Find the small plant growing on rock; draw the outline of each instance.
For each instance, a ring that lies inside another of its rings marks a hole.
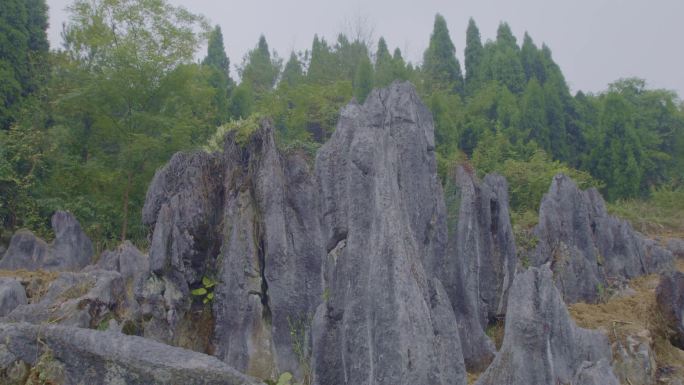
[[[293,377],[291,373],[287,372],[283,372],[279,377],[277,381],[268,380],[264,381],[269,385],[293,385],[291,381],[292,381]]]
[[[216,281],[206,276],[204,276],[201,283],[201,287],[195,289],[191,291],[192,295],[196,296],[201,298],[203,303],[206,304],[212,301],[214,297],[213,289],[217,283]]]

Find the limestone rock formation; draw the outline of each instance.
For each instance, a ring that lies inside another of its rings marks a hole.
[[[136,287],[136,295],[147,323],[144,328],[146,336],[176,345],[185,332],[181,329],[189,316],[205,306],[190,294],[190,290],[201,287],[205,276],[218,283],[211,289],[213,298],[210,302],[214,318],[209,326],[212,337],[205,348],[211,347],[216,355],[243,371],[266,378],[287,370],[302,376],[300,365],[309,355],[309,327],[316,305],[321,302],[320,271],[323,249],[319,241],[318,223],[313,174],[304,156],[300,153],[284,154],[277,150],[272,127],[264,120],[261,128],[244,143],[237,143],[234,137],[227,138],[223,153],[176,154],[168,165],[157,173],[149,190],[143,214],[144,221],[154,228],[150,253],[151,274]],[[307,341],[294,341],[295,335],[303,338]]]
[[[16,270],[20,269],[33,270],[77,271],[89,264],[93,254],[93,245],[74,216],[67,212],[59,211],[52,216],[51,222],[55,237],[54,241],[48,244],[28,230],[19,230],[13,235],[8,248],[0,262],[0,269],[11,270]]]
[[[46,293],[36,302],[18,306],[4,318],[2,322],[29,322],[34,324],[53,323],[84,328],[106,328],[110,320],[120,319],[126,307],[126,292],[123,279],[119,273],[110,271],[96,270],[95,271],[78,273],[66,272],[61,273],[49,286]]]
[[[433,270],[442,281],[454,307],[460,323],[461,337],[466,365],[470,370],[481,371],[490,363],[494,353],[494,346],[484,333],[488,324],[505,313],[508,290],[512,283],[517,261],[515,242],[509,217],[507,184],[504,178],[498,175],[487,175],[481,183],[477,181],[472,171],[458,166],[453,181],[448,180],[446,196],[448,211],[449,240],[447,257],[436,261]]]
[[[551,271],[546,265],[539,268],[530,268],[524,272],[517,274],[510,290],[506,317],[505,334],[502,346],[494,361],[476,383],[478,385],[526,385],[573,384],[580,385],[599,384],[610,385],[619,383],[610,368],[611,352],[607,337],[600,332],[578,328],[571,319],[559,292],[554,285]]]
[[[614,359],[613,366],[615,374],[622,383],[630,383],[633,385],[651,385],[655,383],[656,379],[657,367],[651,334],[647,329],[629,333],[613,343],[612,349],[614,353]]]
[[[433,123],[429,111],[419,100],[415,90],[408,83],[395,83],[387,89],[373,91],[362,106],[354,103],[343,108],[335,133],[319,151],[316,161],[316,174],[319,185],[323,241],[327,252],[323,269],[325,301],[317,310],[313,327],[315,384],[465,384],[465,379],[458,335],[454,329],[456,320],[438,281],[431,284],[430,270],[425,266],[445,257],[446,235],[445,210],[435,165]]]
[[[148,256],[139,251],[130,241],[126,241],[112,251],[108,250],[103,252],[94,268],[116,271],[120,273],[125,282],[135,282],[141,277],[145,275],[149,272],[149,260]]]
[[[121,384],[138,385],[161,384],[214,385],[264,385],[257,380],[244,375],[214,357],[162,344],[142,338],[115,333],[51,325],[34,325],[23,323],[16,324],[0,324],[0,379],[10,377],[12,369],[26,365],[36,368],[46,383],[109,385]]]
[[[0,317],[4,317],[16,308],[17,306],[27,304],[27,296],[24,288],[18,280],[7,278],[0,278]]]
[[[673,344],[681,349],[684,349],[684,273],[680,272],[672,272],[661,277],[661,281],[656,289],[656,298],[659,310],[673,333],[671,340]]]
[[[666,248],[672,252],[674,256],[681,258],[684,258],[684,239],[676,238],[671,238],[673,239],[668,239],[666,242]]]
[[[603,291],[609,287],[640,275],[665,271],[672,268],[673,257],[671,253],[634,230],[629,223],[608,214],[603,200],[597,190],[591,189],[582,192],[571,179],[564,175],[560,174],[555,176],[548,193],[543,198],[539,212],[539,223],[535,229],[535,234],[539,241],[535,256],[534,265],[539,266],[549,262],[554,273],[556,283],[566,302],[571,303],[581,301],[596,302]]]

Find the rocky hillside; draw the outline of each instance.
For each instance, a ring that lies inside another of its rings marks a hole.
[[[673,272],[673,253],[634,231],[628,223],[608,215],[597,190],[581,191],[564,175],[555,177],[541,205],[534,249],[517,250],[509,217],[507,182],[502,176],[488,175],[480,181],[468,166],[457,168],[443,186],[436,173],[433,118],[410,83],[394,83],[388,88],[373,91],[362,105],[353,102],[342,109],[336,131],[312,159],[304,151],[280,149],[268,119],[247,136],[228,133],[221,152],[177,153],[152,179],[143,210],[143,221],[150,231],[150,249],[144,254],[128,242],[97,257],[76,219],[66,212],[55,213],[52,222],[56,238],[49,244],[27,231],[16,232],[0,264],[0,382],[11,384],[230,384],[286,383],[290,372],[295,383],[325,385],[348,384],[400,385],[467,384],[467,373],[482,373],[476,384],[577,385],[632,383],[630,378],[616,375],[617,358],[607,331],[578,328],[565,303],[604,301],[611,294],[629,295],[629,280],[645,274],[665,273],[659,310],[675,334],[673,343],[681,345],[682,279]],[[487,331],[504,319],[504,340],[498,352]]]

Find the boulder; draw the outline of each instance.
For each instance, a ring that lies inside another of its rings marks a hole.
[[[324,302],[318,307],[313,322],[313,350],[314,384],[466,384],[458,334],[454,328],[457,322],[440,284],[431,279],[429,266],[446,257],[446,221],[442,190],[436,172],[433,123],[429,111],[420,101],[415,90],[409,83],[394,83],[389,88],[372,91],[363,105],[352,103],[343,108],[336,130],[329,141],[318,151],[316,161],[321,227],[325,249],[323,272]]]
[[[18,306],[27,304],[28,302],[25,289],[20,282],[14,279],[6,278],[0,278],[0,317],[4,317],[12,311]]]
[[[574,384],[578,385],[601,384],[619,384],[609,364],[611,360],[611,351],[607,337],[602,332],[578,328],[571,319],[560,294],[554,285],[552,272],[547,265],[537,268],[531,268],[516,275],[509,294],[504,339],[501,348],[493,362],[478,380],[476,385],[525,385]]]
[[[0,324],[0,361],[9,361],[14,363],[5,365],[8,369],[12,365],[25,363],[34,368],[34,372],[39,372],[43,381],[58,380],[62,383],[72,384],[113,385],[117,384],[144,385],[154,384],[223,385],[264,385],[257,380],[244,375],[214,357],[166,345],[142,338],[115,333],[51,325],[34,325],[23,323],[16,324]],[[0,372],[0,376],[8,375]]]
[[[539,241],[534,256],[533,265],[540,266],[550,262],[556,283],[566,302],[595,302],[600,299],[604,291],[612,285],[621,283],[638,276],[671,270],[673,265],[673,254],[635,231],[629,223],[608,214],[603,199],[596,189],[582,190],[567,176],[560,174],[554,177],[549,190],[542,200],[539,212],[539,222],[534,232]]]
[[[53,323],[84,328],[107,328],[110,320],[121,319],[126,307],[126,292],[123,279],[119,273],[110,271],[96,270],[96,271],[76,273],[68,272],[63,272],[49,285],[46,293],[35,303],[19,305],[4,318],[2,322],[29,322],[34,324]]]
[[[673,272],[662,276],[659,284],[656,289],[656,299],[658,308],[672,333],[671,343],[681,349],[684,349],[684,273],[680,272]]]
[[[58,210],[52,217],[51,222],[55,237],[52,243],[48,244],[28,230],[19,230],[12,237],[9,247],[4,256],[0,261],[0,269],[9,270],[17,270],[22,269],[29,270],[78,271],[90,263],[93,253],[92,243],[84,232],[75,217],[69,213]]]
[[[147,275],[150,269],[148,256],[141,253],[130,241],[126,241],[112,251],[104,251],[101,256],[95,267],[100,269],[116,271],[120,273],[125,282],[135,282],[141,277]]]

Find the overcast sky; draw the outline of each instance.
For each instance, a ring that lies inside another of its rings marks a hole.
[[[247,51],[255,46],[260,34],[264,33],[271,48],[287,59],[291,50],[309,49],[315,32],[333,42],[337,34],[361,18],[373,29],[375,39],[384,36],[390,48],[399,47],[407,59],[415,63],[420,61],[431,31],[435,12],[445,16],[462,65],[467,20],[473,16],[484,40],[495,38],[497,26],[502,21],[508,22],[520,43],[526,30],[539,46],[543,41],[550,47],[572,90],[597,92],[605,89],[607,84],[619,78],[635,76],[646,79],[650,87],[672,89],[684,98],[684,0],[480,0],[476,1],[450,0],[335,0],[170,0],[171,2],[207,16],[213,24],[221,24],[228,55],[232,65],[239,64]],[[61,45],[60,31],[67,15],[64,9],[72,0],[47,0],[50,10],[49,38],[53,48]]]

